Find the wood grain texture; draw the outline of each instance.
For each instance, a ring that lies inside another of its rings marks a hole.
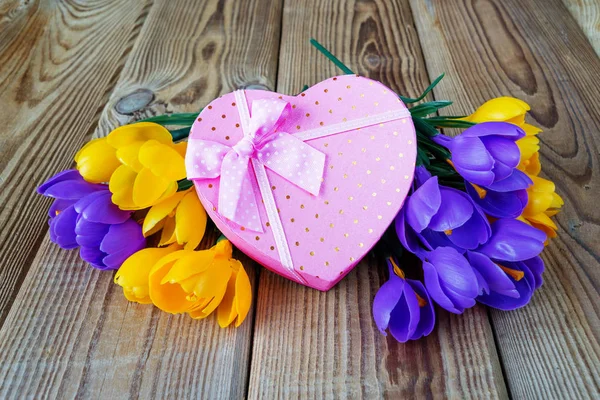
[[[564,4],[571,13],[589,40],[597,55],[600,55],[600,3],[596,0],[563,0]]]
[[[120,288],[112,283],[113,274],[94,270],[78,259],[76,252],[64,252],[44,237],[31,268],[0,332],[0,398],[24,395],[32,397],[158,398],[177,397],[208,398],[242,398],[246,390],[253,319],[253,309],[241,328],[220,329],[213,317],[201,322],[184,315],[173,316],[147,305],[131,304],[125,299]],[[280,4],[264,0],[248,1],[210,1],[198,2],[163,0],[154,2],[143,27],[102,113],[95,136],[105,135],[117,125],[139,116],[159,112],[197,110],[218,95],[240,86],[257,85],[273,87],[276,72],[281,12]],[[255,267],[246,256],[235,254],[243,261],[255,288]],[[204,239],[203,247],[211,246],[216,239],[214,235]],[[79,132],[77,139],[64,137],[80,143],[89,138]],[[124,115],[114,111],[118,103],[120,111],[129,113]],[[70,157],[75,150],[62,149]],[[43,219],[43,207],[39,207],[38,216]],[[49,172],[39,171],[45,178]]]
[[[382,259],[366,258],[334,289],[324,293],[295,284],[266,271],[260,273],[249,391],[249,398],[501,398],[507,395],[486,311],[483,307],[474,308],[461,317],[440,312],[436,331],[425,339],[403,345],[381,335],[372,319],[371,308],[375,292],[388,277]],[[341,72],[307,43],[307,38],[315,37],[355,71],[379,80],[401,93],[415,96],[426,86],[428,81],[408,3],[401,1],[311,1],[307,2],[285,2],[278,86],[280,93],[297,93],[304,84],[313,84]]]
[[[97,0],[83,3],[50,1],[5,2],[0,5],[0,117],[2,124],[0,131],[0,261],[0,323],[2,322],[47,229],[47,217],[45,211],[51,202],[34,193],[35,187],[53,174],[71,166],[74,153],[83,142],[85,135],[91,132],[114,84],[115,76],[120,70],[146,15],[146,1],[130,5]]]
[[[600,383],[600,347],[598,343],[600,329],[598,288],[600,284],[600,215],[596,204],[600,178],[598,142],[600,126],[600,111],[596,105],[600,94],[597,83],[600,72],[600,62],[585,36],[560,1],[432,1],[425,3],[415,0],[411,2],[430,76],[446,71],[447,77],[434,93],[438,99],[450,98],[459,100],[447,112],[451,114],[468,114],[479,104],[492,97],[510,95],[524,99],[531,105],[531,121],[545,129],[540,136],[543,174],[556,183],[557,190],[565,200],[563,211],[558,216],[559,238],[552,240],[542,255],[546,264],[545,283],[526,308],[508,313],[493,311],[491,315],[510,392],[514,398],[598,398]]]

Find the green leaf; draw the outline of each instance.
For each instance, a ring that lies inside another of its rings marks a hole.
[[[322,45],[312,37],[309,42],[319,51],[339,68],[343,71],[344,74],[354,74],[352,70],[351,70],[337,58]]]
[[[428,123],[435,127],[450,128],[468,128],[477,124],[472,122],[456,119],[457,117],[450,118],[443,116],[437,117],[431,117],[423,119]]]
[[[413,107],[409,109],[412,116],[421,117],[427,116],[427,115],[435,113],[442,108],[447,107],[453,103],[450,101],[443,100],[439,101],[434,101],[422,103]]]
[[[182,179],[177,182],[178,186],[178,187],[177,191],[179,192],[184,191],[192,187],[194,183],[186,178],[183,179]]]
[[[427,136],[432,137],[439,135],[440,133],[434,126],[426,122],[426,120],[418,117],[413,117],[413,123],[415,127],[415,129],[419,132],[421,132]]]
[[[415,103],[416,102],[420,101],[427,96],[436,85],[444,78],[445,74],[443,73],[435,79],[425,90],[419,97],[415,98],[403,97],[405,96],[399,96],[402,101],[407,104]]]
[[[302,92],[306,91],[309,87],[309,85],[304,85],[301,91]]]
[[[173,130],[169,130],[172,136],[173,140],[173,142],[177,142],[184,139],[188,137],[190,132],[191,127],[184,127],[186,128],[182,128]]]
[[[184,125],[191,126],[194,122],[198,116],[199,112],[197,113],[177,113],[165,115],[160,115],[143,119],[135,122],[151,122],[156,123],[162,125]]]
[[[450,152],[442,146],[439,145],[426,136],[418,132],[417,131],[417,136],[418,146],[431,153],[435,158],[442,160],[447,160],[450,156]]]
[[[416,165],[419,166],[423,166],[427,167],[431,164],[429,158],[423,149],[419,147],[417,147],[417,156]]]

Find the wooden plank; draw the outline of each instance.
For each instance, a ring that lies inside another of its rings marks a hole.
[[[516,0],[471,3],[435,0],[426,4],[415,0],[411,2],[430,76],[445,72],[449,73],[435,93],[438,98],[458,99],[457,103],[445,112],[452,114],[466,114],[487,99],[502,95],[510,95],[524,99],[532,106],[532,121],[546,131],[540,135],[543,173],[556,183],[557,190],[565,200],[565,206],[557,219],[559,238],[553,240],[542,255],[546,264],[545,283],[526,308],[512,312],[491,311],[493,324],[512,398],[598,398],[600,382],[600,348],[598,341],[600,331],[598,287],[600,283],[599,246],[600,228],[596,202],[600,182],[598,144],[598,132],[600,128],[600,110],[596,106],[600,93],[597,82],[600,71],[600,62],[586,38],[560,1],[538,1],[524,2]]]
[[[477,307],[460,316],[440,313],[436,331],[425,339],[403,345],[381,335],[374,324],[371,313],[372,301],[376,291],[387,278],[382,259],[366,258],[341,282],[329,292],[324,293],[295,284],[266,271],[260,277],[249,393],[249,398],[447,398],[506,398],[506,391],[486,311],[483,307]],[[341,72],[307,43],[308,37],[313,36],[336,54],[355,71],[382,81],[397,91],[414,96],[427,86],[428,81],[408,2],[315,1],[285,3],[284,12],[278,88],[281,93],[297,93],[304,84],[312,84]]]
[[[34,193],[35,187],[52,174],[71,166],[73,154],[96,124],[101,109],[111,89],[147,13],[147,2],[137,2],[132,5],[121,3],[87,2],[85,6],[55,1],[41,2],[25,2],[9,1],[0,6],[0,112],[2,127],[0,131],[0,270],[0,322],[1,324],[47,230],[45,210],[51,202]]]
[[[563,0],[563,2],[567,8],[571,13],[589,40],[597,55],[600,55],[600,3],[596,0]]]
[[[0,333],[0,396],[105,398],[156,397],[242,398],[246,390],[253,312],[239,329],[220,329],[214,318],[197,322],[185,315],[173,316],[159,311],[151,306],[128,303],[117,286],[112,283],[113,274],[94,270],[79,260],[76,253],[61,251],[45,237]],[[157,112],[197,110],[218,95],[240,86],[257,85],[274,86],[278,53],[281,5],[266,0],[246,1],[212,1],[198,2],[162,0],[155,1],[101,117],[95,136],[103,135],[118,124],[134,117]],[[255,269],[248,258],[235,254],[242,260],[255,283]],[[215,235],[203,241],[204,248],[215,242]],[[155,99],[151,104],[141,101],[147,93]],[[116,109],[130,114],[120,116]]]

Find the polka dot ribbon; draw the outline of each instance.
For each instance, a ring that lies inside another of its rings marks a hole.
[[[252,101],[252,111],[250,117],[246,98],[243,91],[235,91],[236,103],[240,114],[244,137],[232,147],[214,141],[197,139],[189,139],[187,152],[193,156],[186,159],[186,167],[189,179],[209,179],[221,176],[218,203],[219,213],[224,217],[250,230],[263,232],[263,226],[260,219],[258,204],[253,186],[251,159],[286,179],[293,184],[317,196],[320,189],[324,172],[325,154],[314,148],[288,133],[276,131],[291,111],[290,103],[279,99],[261,99]]]

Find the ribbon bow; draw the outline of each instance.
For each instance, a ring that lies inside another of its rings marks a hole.
[[[257,197],[254,188],[251,164],[253,164],[260,190],[271,190],[265,176],[259,176],[256,163],[269,169],[301,188],[316,196],[319,192],[324,172],[325,154],[319,151],[288,133],[278,131],[291,109],[289,102],[278,99],[259,99],[253,101],[250,116],[244,92],[236,90],[235,94],[244,135],[242,139],[233,147],[209,140],[190,138],[187,153],[193,155],[186,158],[186,168],[189,179],[212,179],[220,176],[220,183],[218,203],[219,214],[238,224],[254,231],[263,232],[259,213]]]

